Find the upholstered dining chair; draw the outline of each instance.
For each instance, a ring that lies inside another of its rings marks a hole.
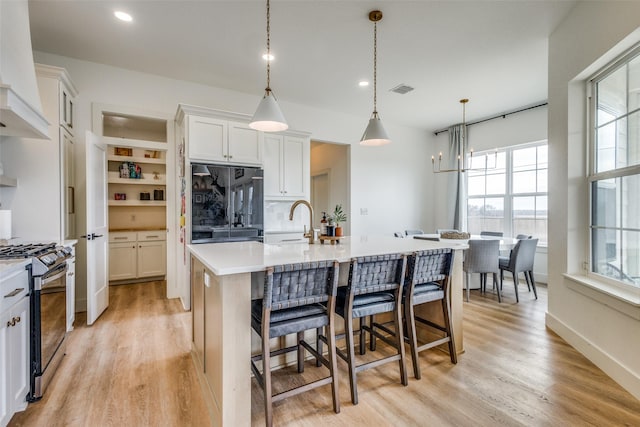
[[[503,237],[503,232],[485,231],[481,231],[479,236],[496,237]]]
[[[411,230],[405,230],[405,235],[409,236],[414,235],[424,234],[423,230],[419,229],[415,229]]]
[[[264,390],[265,420],[267,426],[271,426],[273,421],[273,403],[323,385],[331,384],[333,408],[336,413],[340,412],[338,387],[334,316],[339,265],[337,261],[322,261],[309,263],[282,265],[269,267],[265,273],[264,295],[262,300],[252,300],[251,317],[252,328],[262,339],[261,353],[251,358],[251,368],[258,383]],[[294,387],[286,391],[273,395],[271,375],[271,357],[290,352],[297,351],[297,362],[298,372],[303,372],[305,349],[315,356],[318,366],[321,362],[329,371],[329,376],[318,380]],[[311,347],[304,339],[304,331],[314,329],[320,333],[324,327],[325,332],[323,339],[327,342],[329,349],[327,358],[318,350],[320,340],[317,338],[317,348]],[[272,350],[269,339],[297,333],[297,344],[289,347]],[[255,362],[262,360],[262,373],[258,369]]]
[[[407,281],[405,285],[403,302],[405,322],[407,326],[407,336],[410,346],[415,378],[420,380],[421,376],[418,353],[442,344],[448,343],[450,358],[452,363],[457,364],[457,357],[451,320],[450,309],[450,282],[452,267],[453,253],[452,249],[434,249],[414,253],[409,259]],[[440,301],[443,315],[443,325],[435,323],[431,320],[421,318],[414,313],[417,305]],[[419,345],[417,337],[416,321],[444,333],[444,337],[423,343]]]
[[[532,238],[532,235],[518,234],[516,237],[517,240],[530,239]]]
[[[463,265],[463,269],[465,276],[466,301],[469,302],[471,273],[480,273],[481,277],[481,292],[486,290],[486,274],[491,273],[493,276],[494,287],[497,288],[498,300],[501,303],[501,290],[497,282],[497,277],[500,272],[499,261],[499,255],[500,241],[496,239],[487,240],[483,239],[472,239],[468,241],[469,248],[465,252],[465,257]],[[485,276],[484,281],[482,278],[483,274]]]
[[[534,261],[538,239],[521,239],[512,250],[509,257],[499,257],[500,277],[500,288],[502,288],[503,279],[505,270],[511,272],[513,276],[516,297],[516,301],[519,302],[518,291],[518,276],[519,272],[523,272],[528,286],[532,287],[536,300],[537,298],[537,292],[533,275]]]
[[[404,238],[404,234],[401,232],[394,232],[394,237],[399,238]]]
[[[347,362],[351,392],[351,400],[354,405],[358,403],[357,382],[357,373],[390,362],[398,361],[402,386],[408,385],[405,361],[405,353],[401,306],[401,300],[407,262],[407,255],[395,254],[381,255],[353,258],[350,263],[348,286],[338,288],[336,313],[345,319],[345,328],[346,350],[337,349],[337,355]],[[376,350],[376,337],[381,339],[395,349],[394,354],[358,364],[355,357],[354,328],[354,319],[359,319],[359,351],[362,356],[366,353],[366,333],[369,334],[371,352]],[[374,316],[382,313],[392,313],[394,330],[391,337],[380,333],[380,325],[374,322]],[[369,326],[365,323],[369,316]],[[341,334],[337,339],[343,338]]]

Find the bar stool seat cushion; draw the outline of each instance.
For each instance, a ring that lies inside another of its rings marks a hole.
[[[420,304],[432,301],[439,300],[444,298],[444,292],[441,286],[433,282],[428,283],[420,284],[414,287],[414,293],[413,295],[414,305]],[[405,287],[405,297],[406,295],[406,291],[409,287]]]
[[[270,338],[282,336],[310,329],[314,329],[328,325],[328,319],[326,306],[320,303],[310,305],[301,306],[273,311],[271,313],[270,334]],[[263,300],[254,300],[251,308],[252,322],[252,326],[259,334],[262,315],[262,306]]]
[[[374,293],[359,295],[355,295],[353,302],[352,318],[358,318],[384,312],[392,311],[395,306],[395,300],[393,292],[387,291],[383,291]],[[336,311],[340,316],[345,317],[345,301],[348,297],[348,291],[347,287],[339,287],[337,291]]]

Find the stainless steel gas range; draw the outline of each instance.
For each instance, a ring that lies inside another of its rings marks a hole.
[[[72,255],[71,249],[54,243],[16,245],[0,246],[0,259],[17,259],[31,258],[32,262],[27,268],[29,272],[30,316],[31,339],[30,346],[30,392],[27,397],[27,401],[35,401],[41,398],[45,389],[56,370],[65,352],[66,320],[66,285],[67,261]]]

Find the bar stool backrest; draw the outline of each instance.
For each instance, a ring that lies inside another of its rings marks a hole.
[[[414,284],[419,284],[433,282],[439,282],[449,277],[451,273],[452,265],[452,249],[431,249],[433,250],[417,251],[409,260],[409,270],[408,279],[413,281]]]
[[[265,275],[264,296],[263,301],[264,307],[273,310],[278,310],[328,301],[328,296],[336,296],[337,282],[337,277],[334,277],[334,261],[321,261],[319,262],[279,265],[272,267],[274,273]]]
[[[399,254],[389,254],[385,255],[380,255],[355,258],[351,260],[349,275],[349,292],[357,295],[385,291],[394,290],[403,285],[403,277],[406,266],[406,256]]]

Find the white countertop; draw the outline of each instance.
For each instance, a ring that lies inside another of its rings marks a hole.
[[[355,257],[399,253],[409,254],[415,251],[422,250],[440,248],[467,249],[467,245],[463,243],[439,242],[406,238],[397,238],[389,236],[342,237],[339,244],[331,245],[328,241],[321,245],[319,241],[314,244],[302,243],[265,244],[257,242],[239,242],[202,244],[188,245],[189,251],[216,275],[225,275],[263,271],[266,267],[275,265],[330,260],[336,260],[340,262],[346,262]]]
[[[25,267],[31,263],[31,258],[27,258],[25,259],[18,259],[0,260],[0,278],[7,276],[12,273],[19,270],[23,270]]]

